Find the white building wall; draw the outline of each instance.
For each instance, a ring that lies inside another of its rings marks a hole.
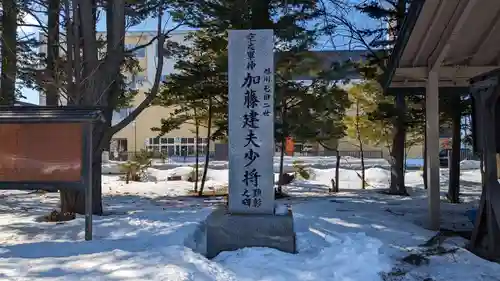
[[[154,42],[156,43],[149,45],[146,50],[147,54],[147,64],[148,66],[146,71],[147,75],[147,80],[150,88],[152,86],[156,73],[158,62],[157,50],[158,42]],[[187,45],[190,43],[187,42],[185,37],[189,34],[189,31],[173,31],[170,35],[169,41],[174,42],[180,44]],[[171,74],[175,72],[175,67],[176,60],[172,58],[166,58],[163,65],[162,72],[162,77],[166,75]]]

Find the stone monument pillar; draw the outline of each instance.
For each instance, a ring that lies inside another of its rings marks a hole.
[[[228,206],[214,211],[206,220],[206,257],[211,258],[223,251],[229,251],[247,247],[270,247],[289,252],[295,253],[295,237],[292,213],[289,209],[275,213],[274,184],[274,143],[274,35],[272,30],[230,30],[228,48],[229,94],[229,185]]]
[[[274,171],[273,166],[274,144],[274,83],[273,34],[272,30],[230,30],[229,35],[229,176],[229,212],[233,213],[268,214],[274,214]]]

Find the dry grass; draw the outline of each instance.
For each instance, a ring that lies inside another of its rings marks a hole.
[[[62,213],[56,210],[55,210],[50,213],[50,214],[42,216],[43,217],[39,218],[39,221],[46,222],[63,222],[73,220],[76,218],[76,214],[72,213],[66,213],[68,212]]]

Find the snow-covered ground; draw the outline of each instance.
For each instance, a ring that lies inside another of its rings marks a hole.
[[[279,200],[281,204],[292,204],[299,254],[293,255],[266,248],[251,248],[222,253],[213,260],[208,260],[185,246],[198,226],[216,205],[222,202],[223,198],[195,198],[186,195],[194,185],[186,181],[166,181],[170,175],[180,175],[185,179],[193,168],[180,165],[167,168],[159,164],[148,170],[151,181],[126,184],[116,175],[103,175],[103,191],[106,216],[94,217],[94,241],[84,241],[83,217],[64,223],[39,222],[38,218],[58,208],[58,194],[15,191],[0,191],[0,280],[11,281],[34,280],[227,280],[249,281],[268,280],[331,280],[346,281],[369,280],[500,280],[500,265],[480,259],[463,248],[466,241],[461,238],[449,238],[441,247],[422,245],[437,233],[420,227],[425,220],[427,203],[420,170],[406,172],[406,181],[411,197],[392,197],[379,193],[379,188],[387,188],[390,175],[385,160],[372,160],[365,169],[368,188],[362,191],[357,159],[347,159],[350,163],[341,165],[340,178],[340,194],[329,194],[330,179],[334,176],[334,158],[301,157],[311,170],[311,180],[296,180],[284,189],[293,197]],[[480,192],[480,174],[474,161],[462,162],[461,183],[463,204],[455,205],[442,202],[443,227],[450,229],[468,229],[472,227],[464,214],[466,210],[476,206]],[[207,188],[212,189],[227,186],[227,162],[209,165]],[[402,260],[411,254],[427,257],[428,263],[416,266]],[[441,169],[442,193],[446,191],[448,169]],[[293,159],[286,158],[285,167],[292,167]]]

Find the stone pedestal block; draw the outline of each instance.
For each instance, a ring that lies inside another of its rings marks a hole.
[[[198,237],[198,241],[206,245],[198,245],[197,248],[202,250],[207,258],[212,258],[224,251],[232,251],[248,247],[265,247],[274,248],[285,252],[296,253],[296,237],[293,225],[293,216],[290,209],[285,215],[229,214],[226,207],[220,207],[207,217],[204,227],[204,238]]]

